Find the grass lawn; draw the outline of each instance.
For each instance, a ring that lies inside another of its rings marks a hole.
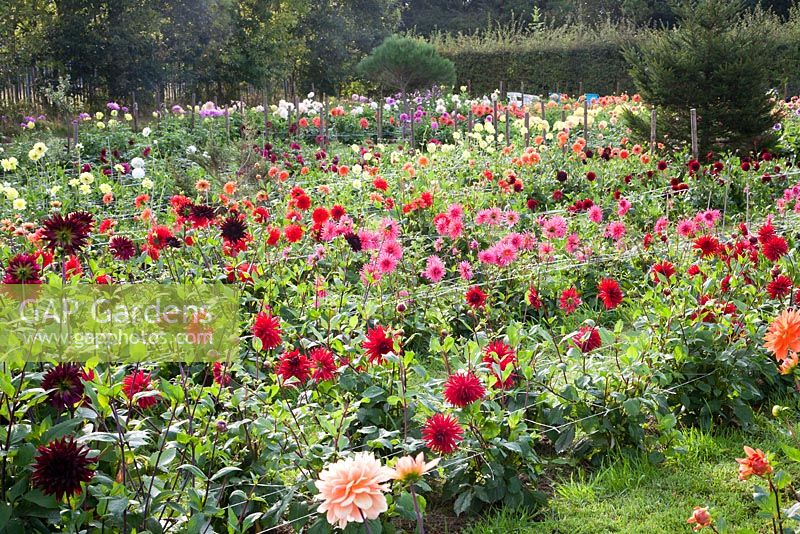
[[[748,432],[727,430],[707,433],[696,430],[688,431],[674,453],[661,465],[652,465],[645,457],[619,460],[591,473],[576,471],[569,478],[554,481],[554,492],[546,509],[537,518],[527,513],[506,509],[486,518],[465,531],[470,534],[487,533],[527,533],[592,534],[616,532],[649,534],[653,533],[692,532],[686,521],[695,505],[709,506],[715,519],[725,518],[731,532],[772,532],[771,525],[756,516],[756,508],[750,495],[756,479],[745,482],[738,481],[735,458],[743,456],[742,448],[745,444],[775,453],[779,463],[797,479],[800,471],[797,466],[785,460],[779,446],[788,439],[780,433],[776,422],[761,417],[756,429]]]

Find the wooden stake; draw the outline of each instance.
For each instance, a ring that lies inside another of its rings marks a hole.
[[[690,108],[691,134],[691,145],[692,155],[695,160],[697,160],[699,151],[698,148],[697,118],[696,108]]]
[[[650,146],[650,151],[651,155],[654,153],[656,144],[656,130],[657,112],[654,107],[651,111]]]
[[[526,111],[524,116],[525,138],[525,147],[527,148],[529,145],[530,138],[529,125],[529,113],[530,112]]]
[[[510,146],[510,126],[509,107],[506,103],[505,114],[505,137],[506,147]]]
[[[497,118],[498,120],[498,105],[497,100],[493,100],[493,119],[492,124],[494,128],[494,132],[495,150],[497,150],[498,146],[498,142],[499,128]]]
[[[376,134],[376,141],[380,142],[382,138],[382,132],[383,110],[383,98],[381,94],[378,101],[377,113]]]
[[[546,120],[546,106],[545,101],[543,98],[540,102],[541,112],[541,117],[543,121]]]

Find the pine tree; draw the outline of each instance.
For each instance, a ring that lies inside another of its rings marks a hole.
[[[778,120],[774,106],[774,97],[768,93],[771,61],[778,55],[774,41],[765,37],[764,24],[772,22],[773,16],[762,11],[746,10],[742,1],[716,0],[696,0],[684,2],[675,8],[680,22],[673,30],[657,32],[643,45],[626,51],[626,57],[631,65],[631,75],[643,100],[657,108],[659,139],[663,134],[670,145],[686,142],[690,139],[690,107],[697,110],[699,147],[702,152],[724,148],[750,151],[769,145],[774,139],[771,128]],[[649,120],[628,113],[626,117],[630,126],[644,138],[649,137]]]

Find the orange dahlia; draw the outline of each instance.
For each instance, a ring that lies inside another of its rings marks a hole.
[[[800,351],[800,312],[793,310],[784,310],[772,323],[769,328],[765,337],[765,347],[772,352],[777,360],[781,361],[789,359],[789,351],[796,353]]]

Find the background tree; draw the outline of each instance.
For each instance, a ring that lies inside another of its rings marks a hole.
[[[385,87],[396,89],[403,93],[435,84],[452,85],[455,81],[455,69],[452,62],[440,56],[434,47],[430,44],[418,39],[407,37],[393,36],[388,38],[367,57],[362,60],[358,66],[359,71],[368,79]]]
[[[311,2],[297,29],[298,36],[304,40],[307,52],[298,63],[296,71],[297,77],[303,82],[306,89],[310,90],[312,83],[319,92],[336,93],[343,84],[355,75],[355,68],[359,60],[395,31],[399,23],[402,4],[402,0],[352,0],[343,2],[334,0],[320,0]]]
[[[631,77],[644,100],[658,109],[658,130],[672,144],[688,141],[690,133],[690,108],[697,108],[699,145],[703,151],[720,147],[753,150],[771,142],[771,128],[778,119],[773,110],[773,99],[768,93],[771,62],[764,59],[777,57],[777,49],[768,29],[775,17],[760,11],[745,11],[741,1],[717,0],[685,1],[675,8],[680,24],[673,30],[653,33],[651,38],[635,48],[626,51],[626,57],[631,66]],[[627,118],[631,126],[645,139],[649,135],[649,121],[632,116],[629,112]]]

